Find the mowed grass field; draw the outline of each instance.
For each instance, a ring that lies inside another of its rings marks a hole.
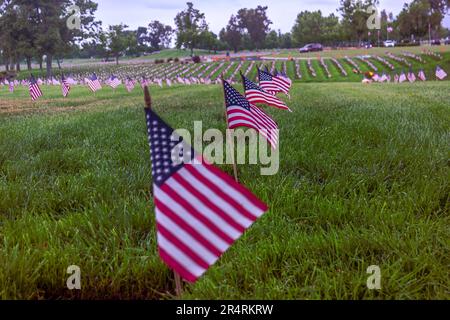
[[[437,52],[442,54],[450,52],[450,46],[446,45],[436,46],[431,46],[426,45],[422,46],[402,47],[387,48],[385,47],[374,47],[369,49],[361,48],[356,49],[352,48],[325,50],[322,52],[304,53],[300,53],[298,49],[284,49],[279,51],[279,56],[284,57],[307,57],[314,58],[318,56],[340,58],[346,56],[369,55],[378,55],[383,56],[387,52],[399,55],[406,51],[419,55],[423,53],[424,50],[429,51]]]
[[[449,299],[449,274],[450,254],[449,194],[450,82],[429,82],[402,85],[380,84],[365,86],[356,83],[294,84],[290,104],[293,114],[267,108],[281,128],[280,173],[270,177],[260,176],[258,166],[239,166],[240,181],[270,206],[270,210],[249,230],[196,285],[185,285],[184,299]],[[106,88],[94,96],[85,88],[75,87],[69,99],[62,99],[59,88],[43,87],[45,97],[35,104],[31,103],[26,88],[21,88],[11,95],[5,87],[0,90],[0,299],[174,299],[173,273],[158,258],[153,201],[150,194],[151,168],[143,107],[142,89],[129,94],[123,88],[114,93]],[[203,127],[225,130],[223,95],[221,86],[186,86],[167,88],[151,88],[155,109],[172,127],[193,130],[194,121],[203,121]],[[81,266],[82,291],[71,292],[66,288],[67,268],[71,265]],[[382,290],[368,291],[366,269],[377,264],[382,271]],[[232,167],[225,165],[220,167],[231,175]]]

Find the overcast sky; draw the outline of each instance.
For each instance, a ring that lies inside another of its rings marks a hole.
[[[226,0],[222,1],[218,0],[191,0],[196,8],[200,9],[206,15],[206,19],[212,31],[218,33],[227,23],[231,15],[236,13],[241,8],[253,8],[259,5],[267,5],[269,16],[273,23],[272,28],[276,30],[280,29],[284,32],[289,32],[294,24],[297,15],[300,11],[307,10],[311,11],[320,9],[324,14],[335,13],[339,5],[339,0]],[[147,26],[151,20],[158,20],[166,24],[174,26],[174,18],[178,12],[185,8],[187,0],[97,0],[99,6],[97,16],[105,26],[113,24],[118,24],[122,22],[135,29],[139,26]],[[411,0],[404,1],[400,0],[380,0],[380,10],[384,9],[397,15],[401,10],[405,2],[411,2]],[[447,18],[445,25],[450,27],[450,19]]]

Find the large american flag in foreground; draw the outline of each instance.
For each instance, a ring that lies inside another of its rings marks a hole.
[[[291,111],[287,105],[281,100],[277,97],[267,92],[251,81],[242,75],[243,83],[244,85],[245,95],[247,99],[250,103],[261,103],[266,104],[273,107],[285,110]]]
[[[92,92],[95,92],[102,89],[102,88],[101,84],[96,75],[97,74],[93,74],[91,77],[86,79],[86,81],[89,87]]]
[[[263,136],[265,137],[274,149],[276,149],[278,144],[279,136],[278,126],[276,122],[269,117],[263,110],[253,105],[227,82],[228,81],[223,81],[228,120],[228,125],[230,129],[235,129],[241,127],[247,127],[255,129]]]
[[[268,208],[250,192],[227,175],[211,165],[201,162],[202,158],[178,136],[174,132],[159,116],[150,109],[146,109],[146,115],[149,141],[151,150],[152,169],[159,253],[164,262],[188,282],[196,282],[221,256]]]
[[[271,75],[271,74],[265,71],[258,69],[258,73],[259,83],[260,87],[271,94],[275,94],[281,92],[289,95],[290,90],[292,85],[292,81],[289,81],[285,78]]]
[[[32,74],[29,83],[29,92],[31,97],[33,101],[35,101],[43,95],[41,90],[33,75]]]

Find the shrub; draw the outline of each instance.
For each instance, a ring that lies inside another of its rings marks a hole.
[[[200,63],[201,62],[201,58],[198,56],[194,56],[193,58],[192,56],[192,61],[195,63]]]

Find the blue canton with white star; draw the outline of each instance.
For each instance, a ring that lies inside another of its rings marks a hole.
[[[262,81],[272,81],[273,79],[272,75],[268,74],[270,73],[264,72],[266,71],[259,70],[259,79],[260,83]]]
[[[249,111],[250,109],[250,103],[246,100],[247,99],[243,96],[226,81],[224,81],[225,99],[227,108],[231,106],[240,106],[244,108]]]
[[[244,87],[246,91],[249,90],[257,90],[262,91],[262,89],[256,84],[248,79],[244,76],[243,77]]]
[[[183,138],[177,135],[172,128],[167,125],[157,114],[150,109],[145,109],[148,132],[148,138],[151,151],[152,171],[153,180],[154,184],[161,186],[173,175],[181,169],[186,163],[190,163],[195,157],[196,155],[192,147],[183,142]]]

